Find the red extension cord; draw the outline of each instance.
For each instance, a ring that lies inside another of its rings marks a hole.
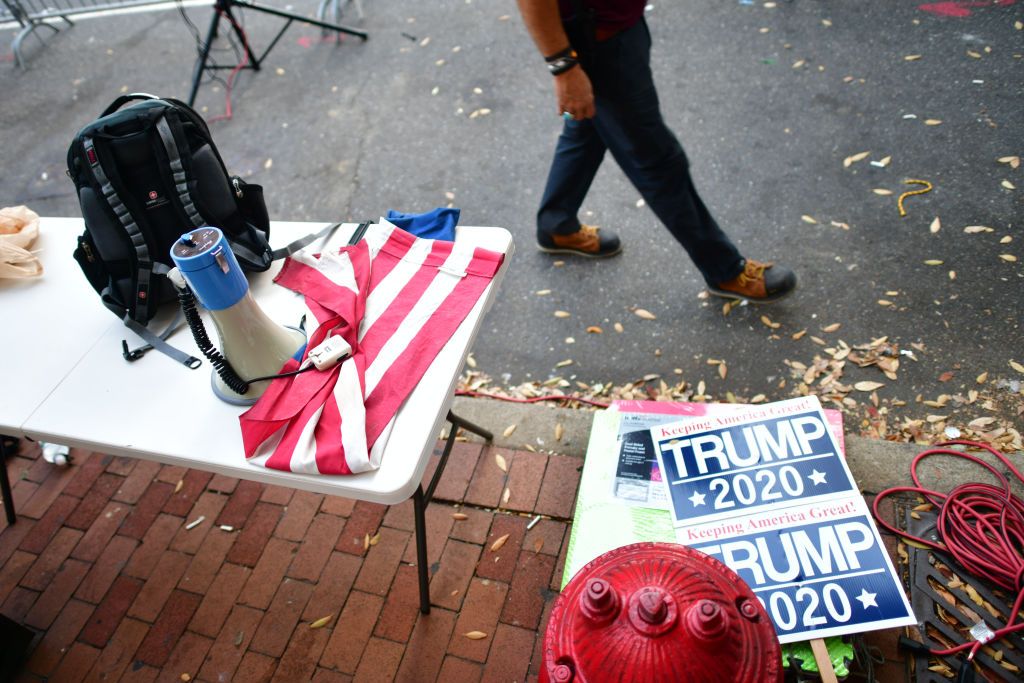
[[[985,444],[963,440],[953,440],[916,455],[910,467],[914,486],[890,488],[878,494],[871,507],[879,524],[894,534],[939,551],[947,552],[970,573],[1017,595],[1006,625],[998,630],[988,639],[969,642],[944,650],[927,650],[932,656],[946,656],[969,650],[967,668],[982,645],[1024,629],[1024,622],[1015,623],[1024,598],[1024,501],[1012,494],[1008,479],[992,465],[978,457],[949,447],[958,445],[986,450],[995,457],[1024,485],[1024,476],[1002,453]],[[878,514],[879,503],[889,495],[903,492],[919,494],[938,508],[938,523],[939,543],[911,535],[890,525]],[[984,468],[998,480],[1001,486],[972,482],[960,484],[946,494],[924,488],[918,478],[917,467],[926,457],[944,455],[965,459]]]

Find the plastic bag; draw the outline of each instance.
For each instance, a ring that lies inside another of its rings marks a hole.
[[[29,249],[39,234],[39,216],[25,206],[0,208],[0,278],[24,278],[40,276],[44,271],[41,262]]]

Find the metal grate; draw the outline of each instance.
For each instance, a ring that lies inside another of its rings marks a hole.
[[[933,649],[944,649],[973,639],[968,631],[980,620],[984,621],[992,631],[1006,624],[1013,597],[998,589],[991,589],[969,575],[951,559],[940,553],[908,546],[909,573],[912,582],[911,601],[920,626],[919,637]],[[979,681],[1014,682],[1024,679],[1024,638],[1018,633],[981,648],[975,660],[980,666],[976,673]],[[949,658],[916,657],[916,683],[948,683],[963,664],[964,656],[954,656]],[[908,511],[905,521],[909,532],[924,539],[937,540],[936,514],[932,512],[916,512],[912,514]]]

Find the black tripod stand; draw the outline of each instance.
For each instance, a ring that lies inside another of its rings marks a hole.
[[[369,36],[364,32],[316,20],[273,8],[264,7],[248,0],[215,0],[209,28],[194,70],[192,86],[188,100],[189,107],[193,105],[199,88],[203,72],[207,70],[234,69],[235,66],[207,64],[212,42],[217,35],[221,19],[225,18],[230,24],[233,33],[243,47],[247,60],[245,67],[259,71],[263,61],[293,21],[297,21],[319,27],[323,29],[356,36],[365,41]],[[266,49],[258,58],[253,53],[246,36],[233,13],[235,7],[257,11],[283,18],[288,19]]]

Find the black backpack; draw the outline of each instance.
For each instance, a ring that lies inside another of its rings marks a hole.
[[[134,360],[153,346],[193,368],[200,362],[162,342],[177,326],[172,323],[160,336],[145,328],[164,303],[177,300],[176,291],[165,275],[173,265],[169,254],[172,244],[186,231],[205,225],[221,228],[243,270],[265,271],[275,256],[269,246],[269,220],[261,188],[229,175],[204,120],[193,109],[178,100],[141,94],[119,96],[103,113],[76,135],[68,150],[68,174],[75,183],[85,225],[74,255],[92,287],[100,294],[104,304],[150,344],[130,352],[123,341],[125,359]]]

